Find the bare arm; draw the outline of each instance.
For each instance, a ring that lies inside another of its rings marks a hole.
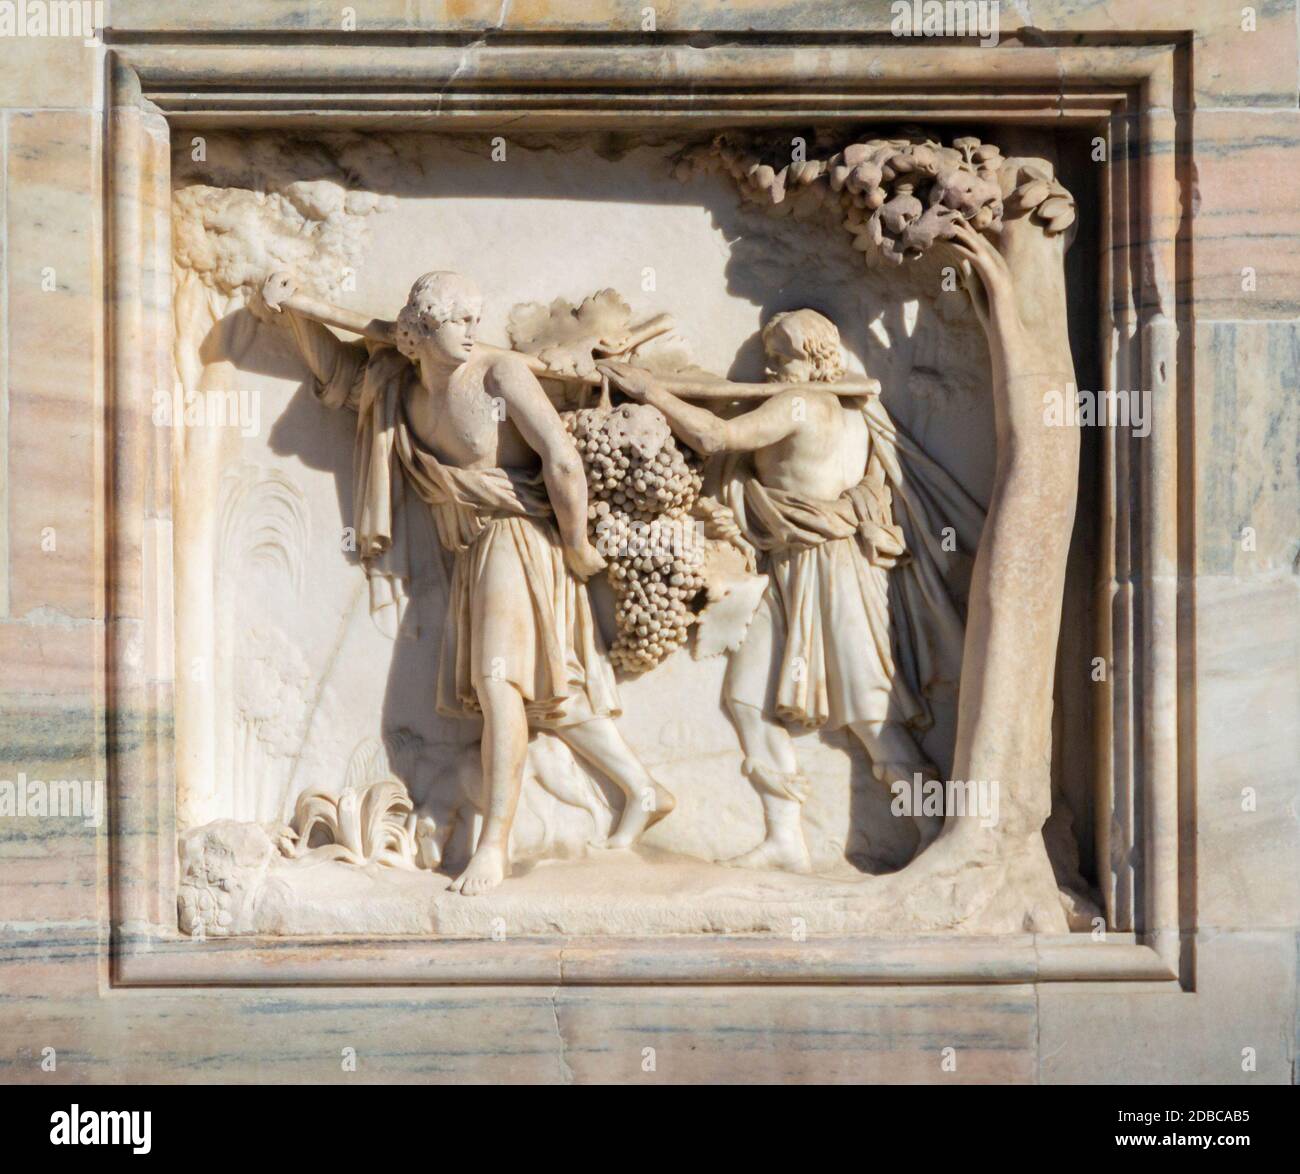
[[[584,579],[606,565],[587,538],[587,486],[581,459],[556,410],[535,376],[520,356],[504,354],[488,368],[487,381],[490,391],[502,396],[511,420],[525,441],[541,458],[544,480],[570,569]]]
[[[293,280],[287,273],[272,273],[263,285],[262,300],[271,313],[282,313],[291,330],[298,348],[320,387],[318,395],[327,405],[355,407],[355,385],[368,357],[364,344],[343,342],[323,322],[375,337],[376,333],[363,331],[357,323],[347,320],[358,316],[296,293]]]
[[[294,310],[287,308],[283,311],[301,355],[318,382],[324,387],[347,377],[358,360],[364,361],[364,347],[359,344],[344,342],[318,322],[302,317]]]
[[[796,392],[783,392],[766,400],[759,406],[735,418],[726,419],[709,410],[687,403],[671,392],[646,371],[617,363],[603,363],[599,368],[608,374],[616,386],[631,398],[654,406],[663,413],[674,433],[695,451],[705,456],[725,452],[752,452],[778,442],[794,432],[797,425],[792,405]]]
[[[301,318],[340,328],[380,343],[395,344],[396,323],[385,319],[370,318],[298,292],[295,281],[290,274],[280,271],[269,274],[262,288],[262,299],[267,308],[273,312],[289,310]]]

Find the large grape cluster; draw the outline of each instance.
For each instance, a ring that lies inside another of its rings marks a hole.
[[[575,442],[585,468],[589,495],[589,528],[592,541],[608,562],[607,577],[614,593],[617,636],[610,650],[611,662],[625,671],[642,672],[652,668],[685,643],[695,616],[692,605],[703,588],[703,546],[691,513],[702,488],[697,459],[679,449],[660,411],[647,405],[625,404],[616,409],[585,408],[563,414],[565,425]]]

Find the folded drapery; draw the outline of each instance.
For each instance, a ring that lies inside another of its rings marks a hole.
[[[585,588],[567,569],[540,471],[497,468],[466,470],[442,463],[409,429],[403,399],[418,383],[413,366],[392,347],[370,344],[351,351],[317,393],[327,406],[354,408],[358,414],[354,459],[354,523],[358,553],[370,585],[371,613],[384,631],[401,631],[411,579],[407,493],[411,491],[430,508],[440,544],[454,556],[450,592],[443,626],[437,709],[448,716],[476,716],[481,712],[474,683],[488,677],[512,682],[520,691],[534,726],[561,725],[620,712],[616,687]]]
[[[900,720],[922,730],[933,722],[926,699],[956,688],[960,677],[966,588],[984,514],[970,496],[895,423],[877,397],[869,397],[862,408],[872,438],[867,470],[861,482],[832,502],[760,485],[748,457],[731,457],[722,465],[720,495],[749,541],[768,554],[771,582],[745,640],[756,642],[727,674],[730,695],[809,726],[831,728],[856,720]],[[758,685],[759,644],[770,650],[775,639],[780,665]]]

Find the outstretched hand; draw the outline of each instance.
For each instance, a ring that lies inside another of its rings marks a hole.
[[[280,313],[283,302],[294,295],[297,291],[296,283],[289,273],[282,271],[271,272],[264,282],[261,291],[262,299],[267,309],[275,313]]]
[[[597,369],[608,378],[616,388],[629,398],[639,403],[644,403],[656,386],[654,379],[648,372],[625,363],[606,360],[597,363]]]

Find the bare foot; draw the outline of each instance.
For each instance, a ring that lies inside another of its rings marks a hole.
[[[766,839],[753,850],[724,862],[727,866],[754,869],[779,869],[796,873],[807,874],[812,872],[811,860],[801,834],[796,837],[773,837]]]
[[[449,891],[459,892],[466,896],[480,895],[494,888],[501,883],[507,873],[507,863],[504,852],[500,848],[490,845],[480,845],[473,855],[464,872],[451,883]]]
[[[675,799],[664,787],[652,782],[653,795],[648,797],[642,792],[628,795],[616,830],[605,842],[603,846],[610,849],[628,848],[640,838],[648,829],[671,813],[675,806]]]

